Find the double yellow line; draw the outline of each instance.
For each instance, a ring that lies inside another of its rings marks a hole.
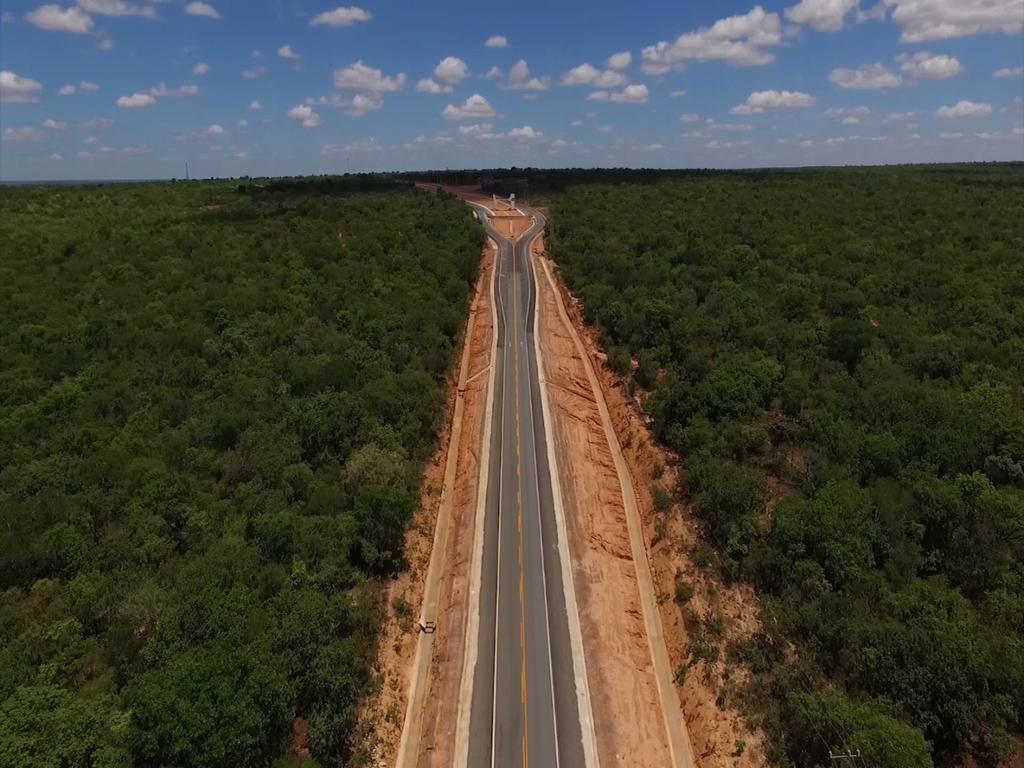
[[[515,241],[512,241],[512,307],[515,383],[514,401],[515,405],[515,440],[517,491],[517,521],[519,565],[520,632],[521,684],[521,701],[523,713],[523,749],[522,760],[524,768],[528,768],[529,760],[528,743],[527,668],[526,656],[525,579],[522,499],[521,463],[519,383],[519,369],[517,303],[517,291]]]

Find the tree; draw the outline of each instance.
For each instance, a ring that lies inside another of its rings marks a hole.
[[[25,768],[128,768],[127,754],[120,744],[123,733],[121,718],[110,698],[105,696],[79,697],[66,689],[44,684],[18,688],[0,707],[0,764]]]
[[[257,768],[271,765],[291,724],[291,691],[287,682],[278,671],[246,649],[223,643],[215,643],[174,655],[163,667],[143,675],[133,686],[128,696],[132,707],[127,738],[133,759],[141,764],[187,768]]]
[[[787,697],[788,731],[798,751],[796,758],[801,765],[828,765],[828,750],[845,751],[860,751],[863,763],[880,768],[932,768],[933,764],[927,743],[920,732],[895,718],[891,710],[878,702],[853,700],[839,690],[831,689],[808,694],[795,692]],[[821,738],[830,739],[822,744]]]

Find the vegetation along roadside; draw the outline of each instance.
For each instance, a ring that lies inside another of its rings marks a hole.
[[[430,456],[442,418],[444,388],[479,263],[483,234],[462,203],[375,178],[241,184],[224,182],[0,189],[0,604],[0,765],[258,767],[312,753],[305,765],[349,761],[357,704],[375,683],[370,668],[379,618],[382,580],[401,567],[402,536],[417,499],[422,463]]]

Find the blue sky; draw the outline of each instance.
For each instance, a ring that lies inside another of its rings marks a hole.
[[[182,175],[186,159],[197,176],[274,175],[376,170],[523,165],[555,166],[732,167],[1024,159],[1024,0],[792,0],[788,2],[555,0],[492,4],[366,0],[354,7],[302,0],[71,0],[3,0],[0,36],[0,179],[164,178]]]

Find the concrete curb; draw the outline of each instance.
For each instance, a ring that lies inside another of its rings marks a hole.
[[[589,685],[572,567],[558,469],[554,461],[555,450],[544,364],[540,345],[539,318],[539,304],[534,311],[534,345],[541,388],[541,401],[549,470],[552,488],[558,544],[567,611],[577,697],[577,704],[583,744],[585,768],[600,768],[590,697]],[[530,241],[530,264],[534,274],[534,282],[539,286],[535,259]]]
[[[674,768],[695,768],[695,763],[691,743],[673,683],[673,679],[654,587],[651,569],[631,478],[591,359],[565,308],[561,295],[546,262],[541,261],[546,278],[556,297],[560,317],[570,333],[586,368],[588,378],[598,406],[606,438],[611,450],[622,493],[630,539],[631,552],[635,568],[646,630]]]

